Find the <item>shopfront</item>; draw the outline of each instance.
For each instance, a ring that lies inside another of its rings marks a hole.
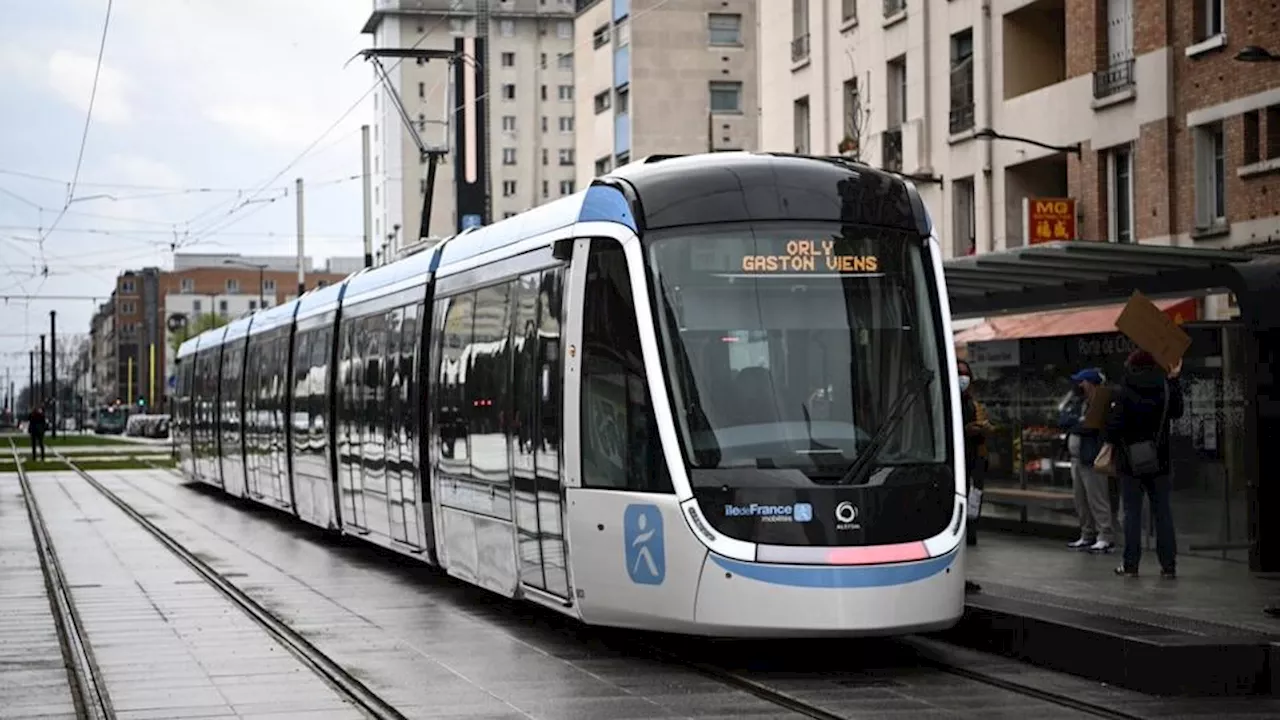
[[[975,374],[974,392],[987,408],[997,431],[990,441],[985,516],[1033,532],[1071,534],[1077,526],[1065,437],[1058,425],[1059,411],[1072,387],[1070,376],[1081,368],[1097,367],[1111,380],[1121,377],[1125,358],[1136,347],[1113,327],[1121,305],[1070,312],[1000,317],[956,334],[957,352],[967,358]],[[1173,505],[1181,552],[1247,560],[1245,549],[1223,550],[1223,546],[1241,546],[1247,542],[1247,495],[1240,458],[1225,450],[1243,441],[1238,435],[1243,415],[1240,384],[1229,379],[1239,376],[1239,354],[1230,351],[1238,342],[1239,324],[1199,322],[1199,301],[1190,298],[1157,301],[1157,305],[1192,337],[1192,345],[1184,361],[1183,382],[1187,402],[1185,414],[1171,425],[1174,479]]]

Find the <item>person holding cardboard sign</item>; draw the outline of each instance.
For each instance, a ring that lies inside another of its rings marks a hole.
[[[1145,350],[1136,350],[1126,359],[1125,375],[1114,392],[1107,416],[1103,435],[1105,443],[1095,462],[1096,469],[1120,478],[1124,512],[1124,539],[1123,562],[1115,571],[1118,576],[1137,577],[1141,554],[1142,505],[1144,494],[1150,501],[1162,578],[1176,578],[1176,538],[1171,509],[1171,467],[1169,447],[1169,433],[1172,420],[1182,416],[1184,404],[1179,378],[1182,362],[1175,362],[1167,373],[1152,354]]]

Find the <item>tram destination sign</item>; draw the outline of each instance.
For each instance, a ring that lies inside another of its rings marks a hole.
[[[879,258],[874,255],[844,254],[837,251],[835,240],[794,239],[786,241],[781,254],[747,254],[742,257],[741,271],[745,273],[760,274],[789,273],[830,273],[877,274],[881,272]]]

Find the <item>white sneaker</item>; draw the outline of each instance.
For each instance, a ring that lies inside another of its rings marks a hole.
[[[1092,543],[1084,538],[1081,538],[1067,545],[1071,549],[1083,549],[1090,546]]]
[[[1100,540],[1088,547],[1088,551],[1092,553],[1108,553],[1115,547],[1112,543]]]

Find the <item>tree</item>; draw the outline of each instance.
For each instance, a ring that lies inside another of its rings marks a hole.
[[[181,344],[187,340],[209,330],[224,326],[229,322],[229,318],[219,314],[211,313],[198,313],[194,319],[188,319],[188,323],[181,329],[169,335],[169,346],[175,356]]]
[[[861,161],[866,132],[870,124],[871,107],[863,101],[870,83],[868,73],[863,87],[859,87],[858,79],[854,71],[850,80],[846,82],[843,89],[844,114],[844,136],[837,149],[838,153],[854,161]],[[848,57],[852,66],[852,56]]]

